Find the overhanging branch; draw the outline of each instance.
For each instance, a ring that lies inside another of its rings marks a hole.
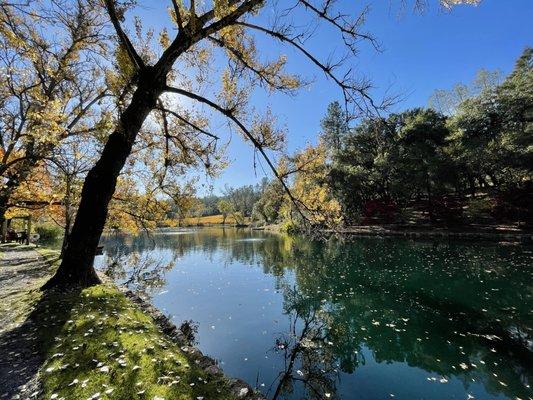
[[[373,100],[367,92],[369,85],[362,85],[359,87],[349,78],[350,71],[342,78],[338,77],[333,71],[336,66],[324,63],[319,60],[296,40],[292,38],[280,31],[274,30],[250,23],[237,21],[235,24],[264,33],[282,42],[287,43],[299,50],[307,59],[315,65],[342,90],[346,109],[348,109],[348,104],[354,105],[361,113],[366,114],[371,110],[377,113],[381,107],[375,104]]]
[[[188,120],[176,112],[168,109],[161,106],[158,106],[158,110],[163,111],[173,116],[184,123],[192,128],[197,131],[216,140],[217,140],[221,139],[219,137],[201,128],[192,122]]]
[[[302,217],[304,221],[308,221],[308,219],[300,209],[298,200],[294,196],[268,156],[262,144],[257,141],[257,140],[244,124],[229,111],[212,101],[206,98],[179,88],[167,86],[164,91],[187,97],[199,102],[207,105],[222,114],[235,123],[244,134],[252,143],[254,146],[261,154],[269,166],[276,178],[282,185],[289,198],[296,208],[298,212]]]

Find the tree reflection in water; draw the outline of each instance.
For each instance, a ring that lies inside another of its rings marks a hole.
[[[285,311],[291,314],[290,331],[276,339],[274,351],[283,353],[284,363],[284,368],[269,388],[268,394],[272,393],[271,400],[276,400],[293,391],[294,382],[301,384],[306,392],[305,398],[312,399],[327,399],[334,398],[339,371],[336,366],[336,357],[331,351],[327,337],[327,323],[320,318],[321,310],[314,307],[303,298],[295,287],[286,290],[287,300],[286,305],[292,308]]]
[[[102,272],[114,280],[127,287],[146,298],[149,299],[156,289],[163,287],[166,284],[165,273],[174,267],[174,261],[166,262],[156,256],[146,252],[140,253],[136,251],[131,253],[124,253],[118,251],[111,255],[107,255],[101,266]]]
[[[105,243],[108,254],[115,258],[120,252],[114,248],[123,248],[127,254],[136,254],[126,268],[111,267],[113,277],[147,293],[165,285],[165,275],[179,259],[191,253],[200,252],[206,260],[222,256],[225,264],[240,263],[253,267],[260,266],[265,274],[274,276],[284,304],[283,314],[290,318],[290,330],[276,338],[274,352],[284,355],[279,374],[268,390],[270,398],[291,398],[291,394],[303,388],[306,398],[327,399],[345,396],[341,382],[365,364],[365,357],[370,357],[377,363],[398,363],[426,370],[428,383],[443,384],[454,378],[461,381],[467,393],[474,384],[482,384],[487,393],[522,399],[531,398],[532,359],[531,302],[531,248],[524,247],[422,242],[399,240],[359,239],[350,244],[332,240],[324,243],[247,231],[208,229],[183,234],[158,235],[154,244],[142,238],[114,238]],[[155,257],[157,262],[149,267],[148,256]],[[171,252],[171,257],[157,259],[164,252]]]

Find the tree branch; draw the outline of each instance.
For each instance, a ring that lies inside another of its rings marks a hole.
[[[320,61],[303,46],[294,39],[289,37],[283,32],[267,28],[257,25],[245,22],[236,22],[235,24],[264,33],[282,42],[287,43],[299,50],[303,55],[320,69],[342,90],[346,108],[348,108],[348,104],[353,104],[362,114],[369,114],[369,109],[378,112],[382,107],[375,104],[372,98],[368,95],[367,90],[371,86],[364,84],[358,87],[349,77],[349,72],[342,78],[338,77],[333,71],[335,69],[335,65],[326,64]],[[356,92],[364,103],[361,104],[356,97]]]
[[[173,8],[174,6],[174,11],[176,15],[176,20],[180,31],[183,31],[183,21],[181,16],[181,12],[178,5],[177,0],[172,0]]]
[[[196,94],[178,88],[167,86],[164,91],[187,97],[199,102],[205,104],[224,115],[236,124],[241,130],[247,138],[251,141],[254,146],[261,154],[269,166],[275,176],[282,185],[290,200],[296,206],[298,213],[303,217],[304,221],[308,221],[308,219],[301,210],[296,199],[281,176],[268,156],[263,146],[256,139],[243,123],[228,110],[208,99]]]
[[[111,21],[114,27],[120,42],[125,49],[131,61],[135,65],[137,72],[145,68],[145,64],[135,49],[133,45],[128,37],[122,28],[114,5],[114,0],[105,0],[105,4]]]
[[[181,121],[195,130],[199,132],[216,140],[217,140],[221,139],[219,137],[211,133],[206,131],[195,124],[186,119],[177,113],[171,110],[164,108],[161,106],[157,107],[160,111],[164,111],[170,114]]]

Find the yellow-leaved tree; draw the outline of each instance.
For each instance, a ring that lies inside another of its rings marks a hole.
[[[327,155],[326,148],[322,142],[315,146],[309,145],[289,159],[289,170],[293,177],[290,188],[293,198],[291,202],[287,197],[283,204],[281,212],[285,221],[291,221],[295,228],[301,227],[306,221],[310,221],[313,225],[320,225],[325,227],[337,225],[341,220],[341,207],[331,192],[330,186],[327,181],[328,177]]]
[[[55,275],[44,288],[96,284],[99,280],[92,266],[96,249],[104,227],[118,179],[138,141],[143,127],[147,121],[157,118],[162,119],[163,135],[158,146],[162,152],[163,171],[174,162],[174,149],[180,154],[189,145],[181,143],[181,135],[176,136],[166,127],[177,123],[203,137],[216,138],[206,125],[200,125],[190,118],[201,106],[206,116],[208,110],[219,115],[263,156],[293,202],[297,203],[284,178],[278,173],[269,157],[269,151],[280,151],[284,146],[284,132],[276,126],[276,120],[267,109],[259,110],[250,105],[251,93],[262,88],[270,92],[294,94],[310,80],[289,71],[284,46],[307,61],[339,87],[347,115],[354,116],[371,114],[385,108],[389,103],[388,98],[379,103],[369,95],[371,84],[352,69],[350,62],[359,53],[361,41],[377,46],[376,42],[363,26],[368,9],[353,7],[348,11],[341,9],[340,3],[328,0],[297,0],[289,5],[284,2],[264,0],[228,0],[196,1],[170,0],[153,5],[167,8],[170,19],[157,30],[143,28],[140,18],[135,18],[136,2],[116,0],[102,0],[102,4],[115,31],[116,48],[122,62],[117,81],[122,88],[118,105],[120,113],[96,163],[85,179],[80,203],[64,258]],[[336,58],[312,53],[312,43],[317,28],[334,30],[345,53]],[[269,60],[259,46],[259,38],[275,41],[277,54]],[[210,163],[199,152],[202,162]],[[198,158],[197,151],[188,153]]]
[[[1,2],[0,7],[0,223],[2,223],[12,195],[31,175],[33,168],[52,153],[55,147],[64,139],[78,135],[89,135],[99,131],[109,131],[106,121],[107,110],[102,103],[108,94],[103,64],[107,51],[105,39],[105,14],[96,0],[81,0],[73,2],[56,0],[50,1],[29,0],[25,2]]]

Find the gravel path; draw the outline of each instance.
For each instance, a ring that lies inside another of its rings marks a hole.
[[[30,247],[26,246],[0,245],[0,399],[26,399],[37,398],[39,390],[39,384],[37,374],[42,361],[35,343],[36,329],[32,322],[31,313],[33,306],[39,297],[38,289],[51,273],[51,267],[39,253]]]

